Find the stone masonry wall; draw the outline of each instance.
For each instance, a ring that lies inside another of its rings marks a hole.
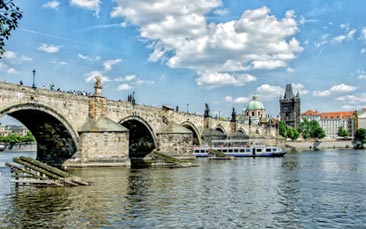
[[[104,165],[108,165],[108,163],[119,163],[125,165],[129,165],[129,159],[128,154],[129,150],[128,146],[129,140],[128,132],[112,132],[96,133],[90,132],[92,133],[81,133],[80,137],[81,141],[82,149],[80,155],[80,160],[73,161],[75,164],[80,163],[88,162],[88,164],[98,164],[102,166]]]
[[[166,154],[170,156],[175,157],[181,159],[194,159],[194,157],[192,147],[193,141],[192,134],[167,134],[161,133],[163,134],[158,134],[159,153],[160,152]]]

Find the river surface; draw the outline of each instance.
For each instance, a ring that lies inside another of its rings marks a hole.
[[[179,169],[153,168],[147,169],[107,168],[71,170],[71,172],[94,184],[86,187],[58,188],[15,187],[11,181],[10,170],[4,166],[4,161],[11,161],[11,157],[23,154],[34,157],[35,153],[0,153],[0,228],[226,228],[366,228],[366,151],[340,150],[323,151],[288,154],[282,158],[243,158],[231,161],[215,161],[204,159],[197,160],[198,167]]]

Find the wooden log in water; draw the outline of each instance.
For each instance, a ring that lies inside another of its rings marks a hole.
[[[24,183],[37,185],[60,186],[72,186],[85,185],[89,185],[89,183],[83,181],[77,177],[72,177],[67,173],[38,161],[30,158],[23,157],[21,158],[14,158],[13,161],[25,167],[20,167],[16,165],[10,163],[6,163],[6,166],[11,167],[12,171],[16,171],[14,176],[16,185]],[[27,180],[19,180],[19,178],[32,178]],[[28,174],[27,176],[23,175],[19,175],[18,172]],[[37,174],[40,173],[41,175]]]
[[[29,157],[22,156],[18,158],[22,160],[45,170],[60,177],[69,177],[72,176],[68,173],[64,171],[57,168],[51,166],[47,164],[31,158]]]
[[[5,165],[14,170],[16,170],[20,172],[28,174],[34,178],[44,180],[49,179],[45,177],[44,177],[32,172],[32,171],[26,169],[10,163],[6,162]]]

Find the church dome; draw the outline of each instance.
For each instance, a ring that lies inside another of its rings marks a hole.
[[[262,102],[258,100],[258,96],[253,96],[252,98],[252,102],[251,100],[246,107],[245,111],[260,110],[265,110],[264,106]]]

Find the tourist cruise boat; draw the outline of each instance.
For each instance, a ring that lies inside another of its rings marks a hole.
[[[193,152],[196,157],[212,157],[215,155],[209,152],[216,151],[223,154],[227,156],[240,157],[282,157],[287,153],[281,147],[273,146],[268,146],[262,143],[256,143],[254,144],[248,140],[213,140],[211,146],[207,145],[202,145],[204,146],[193,148]]]

